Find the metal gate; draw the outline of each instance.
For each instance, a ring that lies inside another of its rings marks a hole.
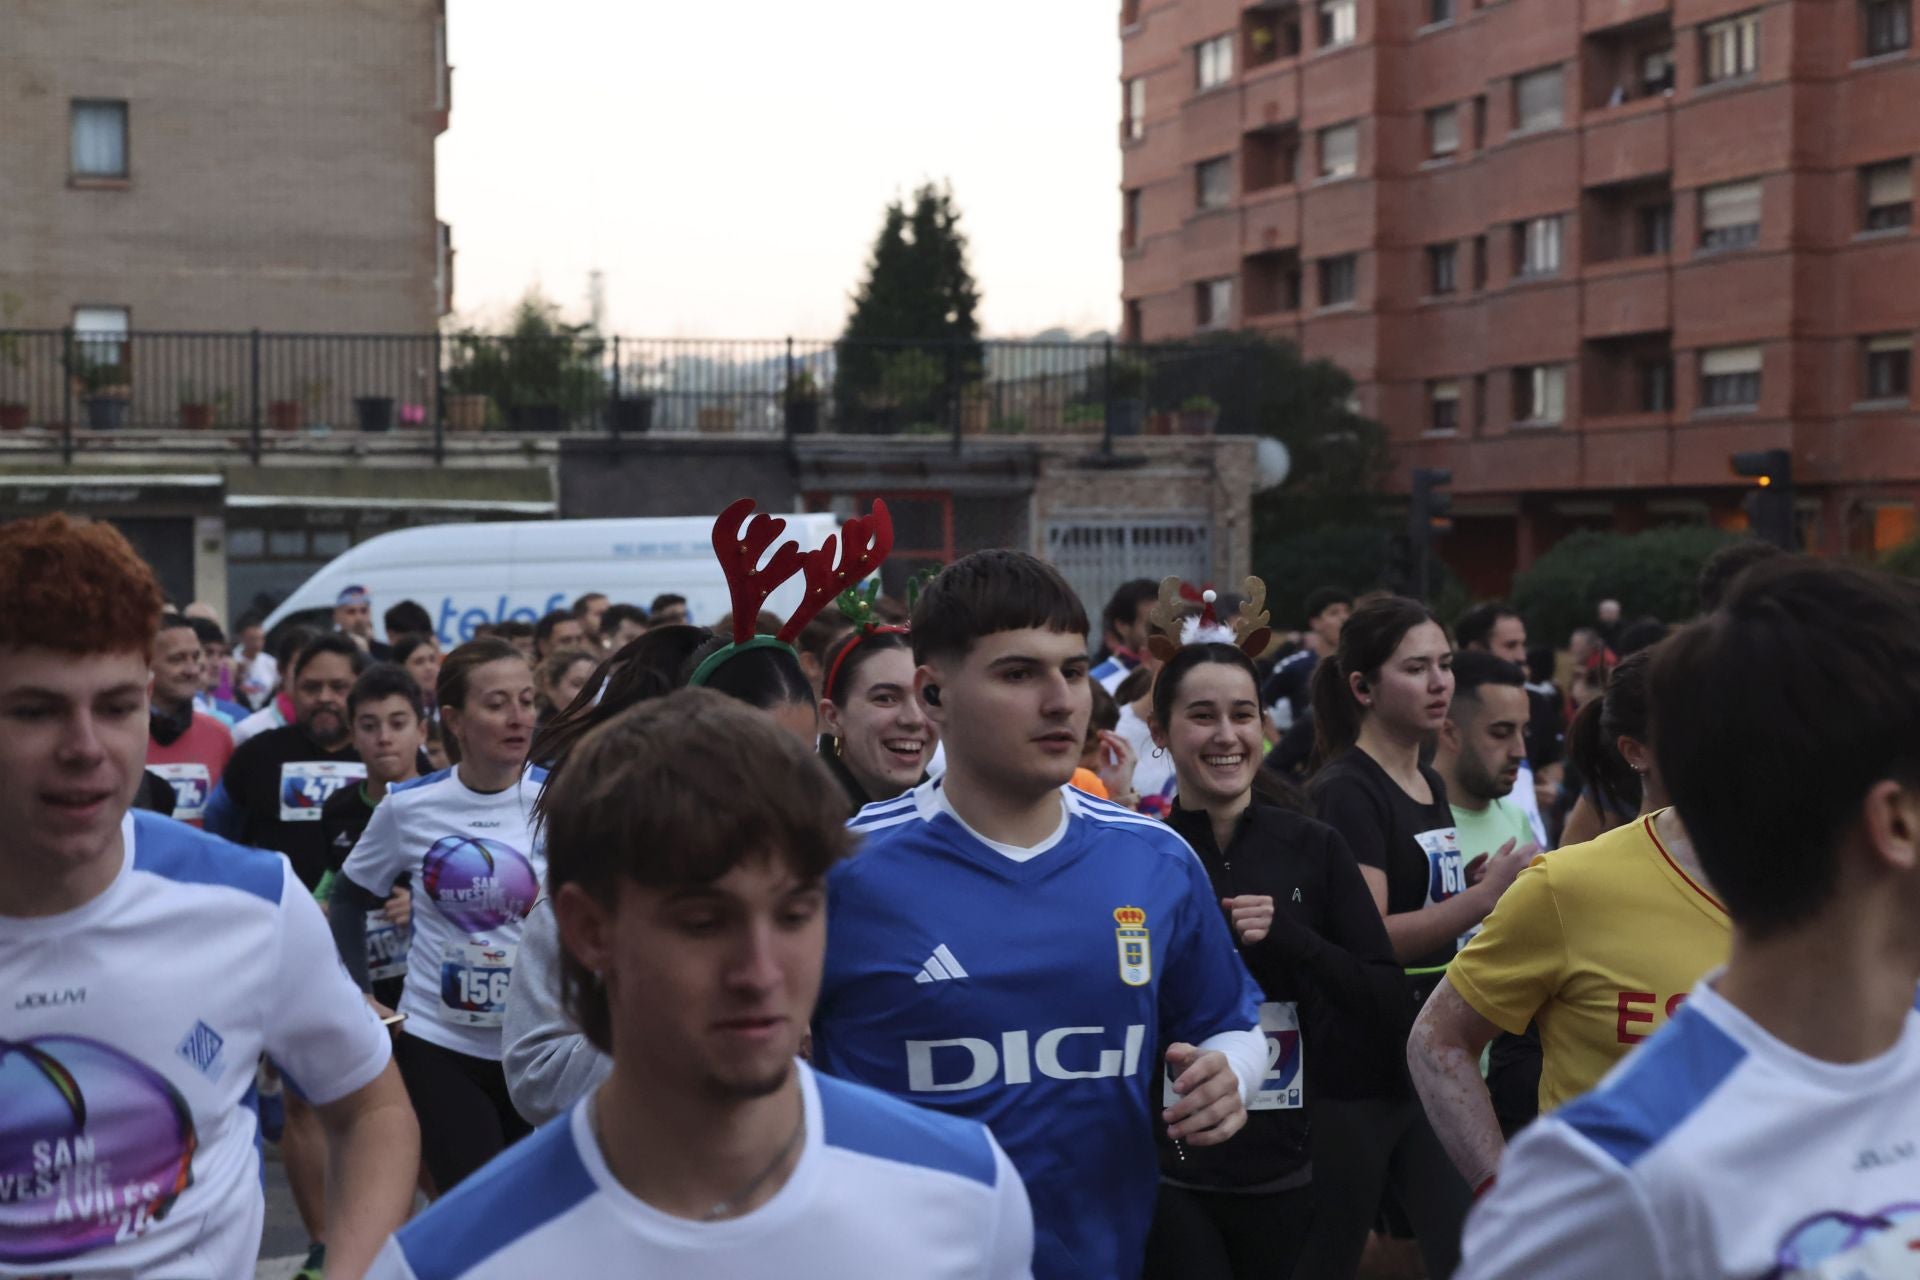
[[[1097,634],[1100,614],[1115,589],[1126,580],[1144,578],[1156,581],[1173,574],[1198,585],[1211,575],[1211,521],[1204,517],[1140,518],[1100,514],[1050,520],[1046,527],[1046,556],[1083,598]]]

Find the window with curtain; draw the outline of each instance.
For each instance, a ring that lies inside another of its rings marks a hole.
[[[1231,163],[1229,157],[1218,157],[1199,163],[1196,167],[1196,207],[1202,211],[1223,208],[1229,204],[1233,195]]]
[[[1137,140],[1145,136],[1146,82],[1144,77],[1133,77],[1126,82],[1125,103],[1124,135],[1129,140]]]
[[[122,365],[130,328],[130,311],[125,307],[85,306],[74,309],[72,321],[75,343],[86,360],[96,365],[118,367]]]
[[[1459,115],[1457,107],[1450,105],[1428,111],[1426,116],[1428,128],[1429,150],[1430,157],[1439,158],[1453,155],[1458,152],[1460,145]]]
[[[1865,361],[1865,398],[1872,401],[1889,400],[1907,401],[1911,391],[1910,371],[1912,347],[1911,334],[1872,336],[1863,341]]]
[[[1327,307],[1350,304],[1355,301],[1357,293],[1357,255],[1347,254],[1321,260],[1319,264],[1320,306]]]
[[[1123,243],[1129,249],[1138,247],[1140,243],[1142,211],[1142,193],[1140,189],[1127,189],[1123,194]]]
[[[128,107],[125,101],[95,100],[75,100],[72,104],[71,172],[74,177],[122,179],[128,177]]]
[[[1708,409],[1754,407],[1760,400],[1763,351],[1758,345],[1705,349],[1700,354],[1701,407]]]
[[[1864,55],[1871,58],[1905,51],[1911,45],[1911,0],[1861,0],[1860,8],[1864,40]]]
[[[1457,430],[1460,389],[1458,381],[1447,380],[1429,383],[1430,420],[1429,431],[1436,433],[1452,434]]]
[[[1318,10],[1318,46],[1323,49],[1338,47],[1353,43],[1357,38],[1357,0],[1321,0]]]
[[[1202,282],[1196,286],[1197,318],[1198,328],[1211,329],[1223,327],[1231,323],[1233,299],[1233,279],[1221,278]]]
[[[1762,205],[1762,189],[1759,180],[1749,180],[1702,188],[1700,195],[1700,248],[1709,250],[1741,248],[1754,244],[1759,236]]]
[[[1761,13],[1754,11],[1723,20],[1704,24],[1701,29],[1703,83],[1712,84],[1752,76],[1757,71]]]
[[[1222,86],[1230,80],[1233,74],[1233,53],[1234,35],[1228,34],[1205,41],[1196,47],[1196,68],[1197,88],[1202,91]]]
[[[1553,425],[1565,421],[1565,367],[1557,365],[1519,367],[1514,374],[1514,420],[1522,424]]]
[[[1357,172],[1358,152],[1358,124],[1348,123],[1322,129],[1319,134],[1320,174],[1323,178],[1351,176]]]
[[[1561,67],[1552,67],[1518,76],[1514,82],[1515,104],[1515,132],[1520,133],[1557,127],[1563,123],[1563,77]]]
[[[1531,219],[1515,224],[1514,229],[1516,253],[1515,275],[1525,278],[1558,275],[1562,264],[1563,218],[1556,215]]]
[[[1427,246],[1429,281],[1429,294],[1433,296],[1445,296],[1457,291],[1457,247],[1453,242]]]
[[[1882,230],[1906,227],[1911,220],[1912,183],[1910,163],[1907,159],[1863,167],[1861,174],[1865,206],[1863,224],[1865,230]]]

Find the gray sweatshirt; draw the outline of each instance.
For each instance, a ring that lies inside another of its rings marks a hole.
[[[503,1064],[511,1100],[524,1119],[537,1126],[566,1112],[609,1075],[613,1063],[587,1040],[561,1004],[561,951],[557,923],[550,898],[541,897],[525,919],[508,996],[502,1030]]]

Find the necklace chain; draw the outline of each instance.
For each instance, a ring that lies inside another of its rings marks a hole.
[[[713,1205],[704,1216],[704,1221],[714,1221],[733,1216],[737,1211],[736,1207],[750,1198],[761,1186],[767,1182],[792,1154],[804,1137],[806,1126],[803,1100],[800,1119],[793,1133],[771,1162],[749,1182],[729,1197]]]

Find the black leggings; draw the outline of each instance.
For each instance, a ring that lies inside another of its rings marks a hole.
[[[1161,1183],[1147,1249],[1143,1280],[1284,1280],[1292,1273],[1312,1215],[1312,1187],[1306,1186],[1279,1192],[1248,1194],[1195,1191]]]
[[[1417,1099],[1332,1100],[1322,1097],[1314,1101],[1312,1139],[1315,1215],[1294,1274],[1297,1280],[1352,1280],[1388,1189],[1414,1229],[1430,1280],[1447,1280],[1458,1266],[1462,1227],[1471,1202],[1471,1191],[1444,1152]]]
[[[532,1129],[511,1104],[501,1063],[460,1053],[404,1033],[397,1038],[396,1059],[420,1126],[422,1154],[438,1193],[443,1195]]]

